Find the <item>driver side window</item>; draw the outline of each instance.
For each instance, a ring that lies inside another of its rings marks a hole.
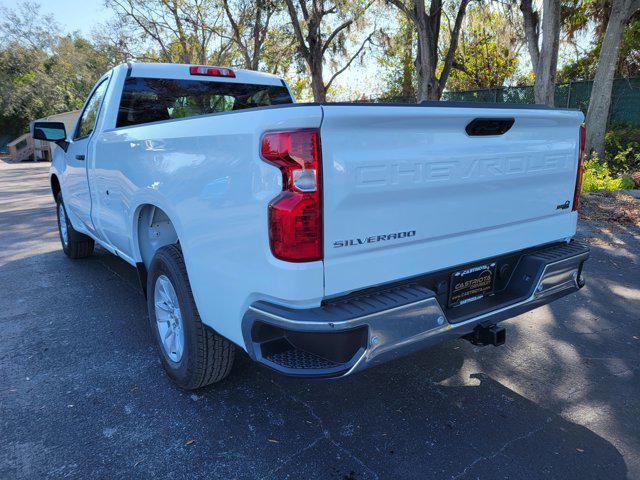
[[[107,86],[106,78],[94,91],[87,103],[84,111],[83,112],[74,137],[74,140],[76,140],[90,135],[94,128],[100,108]]]

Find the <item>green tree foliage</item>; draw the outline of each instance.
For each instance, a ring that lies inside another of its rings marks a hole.
[[[452,71],[448,80],[447,88],[453,91],[500,87],[513,77],[516,71],[520,47],[519,36],[513,21],[506,12],[493,5],[476,4],[469,8],[461,34]]]
[[[121,25],[129,32],[130,38],[136,45],[128,44],[128,50],[135,53],[135,57],[165,62],[213,64],[233,65],[238,53],[234,48],[234,41],[225,20],[225,16],[222,4],[216,0],[105,0],[105,5],[112,9]]]
[[[49,111],[63,105],[63,101],[50,77],[46,73],[47,54],[40,50],[23,46],[17,43],[9,43],[0,52],[0,123],[3,127],[3,131],[13,137],[25,132],[30,120],[46,115]]]
[[[640,172],[640,127],[632,125],[614,125],[609,128],[605,136],[605,153],[603,158],[599,158],[597,154],[592,155],[584,164],[582,193],[586,193],[601,190],[631,189],[635,188],[635,183],[630,176]]]
[[[605,136],[605,157],[614,172],[618,174],[623,174],[636,172],[640,172],[640,126],[628,125],[615,125],[610,127]]]
[[[518,62],[518,56],[522,46],[518,26],[512,6],[474,3],[470,5],[463,22],[451,71],[446,84],[446,89],[452,91],[499,87],[515,77]],[[382,72],[384,84],[381,96],[385,98],[398,97],[416,97],[416,71],[414,62],[417,54],[415,33],[411,23],[402,14],[397,17],[397,27],[393,33],[387,35],[377,60]],[[442,36],[441,43],[446,46],[449,42],[449,32]],[[440,77],[444,66],[440,61],[436,73]],[[530,84],[532,80],[527,78],[526,83]]]
[[[43,117],[80,108],[88,93],[99,77],[119,60],[99,43],[95,44],[77,34],[63,35],[55,34],[61,30],[51,17],[40,15],[40,5],[26,1],[18,10],[0,9],[0,77],[0,126],[5,135],[15,137],[27,131],[30,122]]]
[[[335,79],[349,68],[354,61],[362,58],[376,33],[375,27],[354,50],[350,48],[354,34],[364,29],[366,22],[366,14],[373,4],[373,0],[342,0],[338,1],[316,0],[285,0],[291,26],[295,36],[297,54],[304,62],[311,80],[311,85],[314,101],[325,102]],[[329,69],[332,73],[326,74]]]
[[[635,184],[630,177],[625,175],[618,177],[613,176],[608,163],[598,159],[597,155],[594,155],[584,163],[582,193],[587,193],[602,190],[633,189]]]
[[[640,76],[640,18],[635,18],[625,28],[620,47],[620,51],[618,60],[615,77],[636,77]],[[565,82],[579,80],[590,80],[595,76],[595,72],[602,45],[602,38],[596,37],[590,48],[585,52],[581,52],[576,58],[569,61],[559,70],[559,82]]]
[[[470,0],[461,0],[446,2],[442,0],[430,0],[427,5],[424,0],[385,0],[390,5],[402,12],[416,34],[416,58],[415,62],[417,82],[416,88],[418,101],[439,100],[446,86],[451,70],[463,23]],[[443,25],[447,25],[446,31]]]
[[[383,42],[381,51],[376,59],[381,70],[381,78],[384,85],[381,94],[381,98],[396,98],[401,97],[413,102],[416,97],[416,71],[414,63],[415,55],[415,40],[413,27],[408,21],[405,15],[397,14],[397,31],[392,34],[383,34]]]
[[[80,108],[88,92],[102,73],[110,67],[108,59],[99,55],[90,43],[78,36],[64,36],[56,39],[49,51],[13,42],[6,45],[0,50],[0,121],[5,127],[5,131],[17,136],[27,130],[30,121],[53,114]]]
[[[558,73],[558,81],[563,82],[593,79],[600,54],[605,31],[611,10],[611,0],[570,0],[563,3],[563,26],[568,44],[575,46],[576,54],[574,58],[568,59]],[[625,27],[622,38],[616,68],[616,77],[635,77],[640,76],[640,13],[636,13]],[[588,48],[585,52],[578,48],[577,44],[581,34],[588,34],[592,37]]]

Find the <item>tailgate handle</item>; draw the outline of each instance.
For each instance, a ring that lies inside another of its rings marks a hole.
[[[477,118],[468,123],[465,129],[468,136],[478,136],[501,135],[507,132],[512,126],[515,120],[514,118]]]

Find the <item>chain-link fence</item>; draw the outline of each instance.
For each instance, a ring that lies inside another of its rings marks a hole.
[[[640,78],[623,78],[614,80],[609,118],[609,124],[628,124],[640,126]],[[529,104],[535,103],[534,99],[533,86],[515,86],[513,87],[505,87],[453,92],[445,92],[442,96],[442,101],[479,102]],[[582,110],[586,115],[592,88],[593,81],[575,81],[556,85],[555,98],[555,106],[563,108],[576,108]],[[394,97],[365,100],[369,102],[413,103],[417,100],[412,97]]]

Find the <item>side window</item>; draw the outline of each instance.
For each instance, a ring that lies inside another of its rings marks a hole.
[[[83,112],[74,137],[74,139],[78,139],[90,135],[94,128],[100,108],[107,86],[107,81],[103,80],[101,84],[96,88],[87,103],[84,111]]]

